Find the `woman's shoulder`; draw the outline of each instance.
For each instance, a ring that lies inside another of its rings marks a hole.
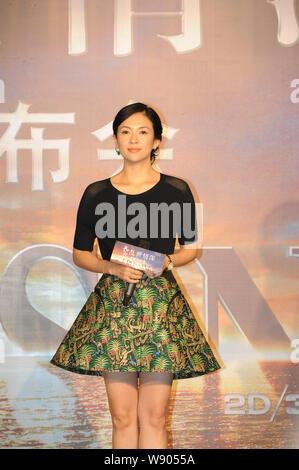
[[[184,178],[178,177],[173,175],[165,174],[165,184],[169,185],[173,188],[182,192],[184,192],[188,191],[189,187],[189,186],[188,182],[183,179]]]
[[[109,189],[109,178],[108,178],[100,180],[96,181],[95,181],[88,184],[85,188],[83,192],[83,197],[87,198],[88,199],[92,199],[97,196],[102,192],[108,189]]]

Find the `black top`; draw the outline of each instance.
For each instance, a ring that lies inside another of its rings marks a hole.
[[[160,173],[160,180],[151,188],[144,192],[132,195],[124,193],[115,188],[109,178],[91,183],[86,187],[78,207],[77,218],[73,247],[79,250],[92,251],[95,238],[97,236],[102,259],[109,260],[116,240],[138,246],[141,239],[148,245],[141,245],[145,248],[165,254],[172,254],[174,250],[176,237],[177,234],[180,245],[184,245],[196,241],[198,236],[197,232],[196,209],[194,199],[188,184],[180,178]],[[169,227],[169,233],[164,231]],[[161,211],[157,210],[159,205]]]

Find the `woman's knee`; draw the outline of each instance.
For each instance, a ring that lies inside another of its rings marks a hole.
[[[140,389],[137,412],[140,427],[150,427],[157,430],[167,427],[166,426],[168,407],[171,391],[173,377],[173,373],[167,373],[165,372],[159,373],[153,372],[155,373],[140,373]]]
[[[120,430],[128,428],[137,425],[137,413],[132,412],[131,410],[120,409],[112,411],[110,410],[112,421],[113,427]]]
[[[149,427],[157,430],[166,428],[167,416],[167,412],[163,409],[159,410],[155,409],[144,409],[140,410],[139,408],[138,413],[138,420],[140,428],[143,427]]]

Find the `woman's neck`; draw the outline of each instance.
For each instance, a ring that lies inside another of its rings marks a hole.
[[[145,181],[149,181],[157,179],[160,172],[152,168],[137,169],[133,167],[125,168],[123,168],[116,176],[118,176],[119,181],[123,181],[129,184],[132,183],[132,184],[136,184],[141,183]]]

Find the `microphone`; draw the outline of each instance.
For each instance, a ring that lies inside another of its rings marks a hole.
[[[128,283],[127,281],[127,285],[126,290],[124,294],[123,303],[124,306],[127,306],[132,296],[135,289],[137,283]],[[146,240],[139,240],[137,246],[147,249],[149,249],[150,242]]]

